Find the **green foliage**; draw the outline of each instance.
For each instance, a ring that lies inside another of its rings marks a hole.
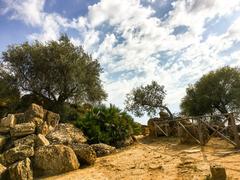
[[[14,77],[7,73],[2,69],[0,69],[0,117],[4,116],[7,113],[13,112],[15,108],[19,101],[20,97],[20,93],[17,86],[16,86]]]
[[[27,42],[23,44],[10,46],[6,52],[3,52],[3,62],[8,70],[8,72],[11,72],[16,80],[17,86],[21,91],[28,92],[37,96],[47,102],[47,101],[57,106],[61,105],[65,102],[70,102],[76,104],[87,102],[93,103],[98,102],[106,98],[106,94],[102,87],[100,77],[100,73],[102,70],[98,61],[92,59],[92,57],[84,52],[82,48],[74,46],[70,41],[67,36],[63,35],[58,41],[50,41],[44,44],[37,41],[31,44]]]
[[[159,111],[159,109],[163,109],[167,111],[172,118],[172,114],[165,104],[163,104],[163,101],[167,92],[164,90],[164,86],[159,85],[156,81],[152,81],[151,85],[142,86],[135,88],[128,94],[127,95],[125,102],[126,107],[125,108],[126,110],[131,112],[135,115],[139,117],[143,115],[146,111],[149,116],[156,115],[157,111]]]
[[[189,86],[186,90],[186,96],[182,99],[181,108],[183,112],[188,115],[200,115],[217,112],[223,113],[227,113],[230,111],[235,111],[239,110],[240,106],[240,70],[237,68],[232,68],[227,66],[216,70],[217,71],[212,71],[205,75],[198,81],[193,85]]]
[[[140,133],[139,131],[141,130],[140,125],[134,122],[132,117],[125,112],[123,112],[119,109],[113,105],[110,105],[110,107],[107,107],[103,105],[99,105],[101,106],[95,107],[93,108],[89,111],[81,118],[76,122],[76,126],[82,129],[85,135],[86,134],[87,135],[89,139],[89,143],[100,143],[98,142],[106,143],[111,145],[115,145],[117,142],[125,139],[131,135],[135,133]]]

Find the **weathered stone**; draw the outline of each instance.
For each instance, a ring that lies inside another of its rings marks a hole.
[[[18,114],[14,114],[16,119],[16,122],[17,124],[26,123],[25,116],[25,114],[23,113],[16,113]]]
[[[125,140],[118,141],[115,143],[116,147],[123,147],[128,146],[133,144],[134,142],[133,138],[130,136],[130,137],[123,139]]]
[[[53,128],[54,129],[59,123],[60,119],[60,115],[50,111],[47,111],[45,114],[45,118],[44,119],[47,123],[47,124]]]
[[[28,146],[24,145],[20,146],[18,146],[8,150],[3,153],[4,159],[6,163],[7,164],[11,164],[17,161],[23,160],[28,157],[30,157],[34,155],[34,151],[33,147]]]
[[[25,116],[26,122],[32,122],[30,121],[34,118],[38,118],[43,119],[44,115],[44,112],[43,107],[33,103],[32,105],[31,103],[31,105],[25,113]]]
[[[36,135],[34,134],[30,134],[32,135],[29,135],[20,139],[15,140],[14,142],[14,146],[16,147],[22,145],[26,145],[34,147],[35,145]]]
[[[76,128],[73,124],[67,123],[60,123],[55,129],[55,130],[49,133],[46,137],[52,145],[53,144],[61,144],[70,145],[76,143],[84,143],[88,140],[86,138],[80,129]]]
[[[48,127],[47,122],[44,121],[39,127],[38,125],[38,128],[36,130],[37,134],[41,134],[46,135],[50,132],[49,125]]]
[[[0,149],[2,149],[2,148],[6,143],[8,139],[8,137],[6,136],[0,135]]]
[[[51,175],[61,174],[62,173],[78,169],[79,167],[79,163],[77,158],[73,150],[69,147],[62,145],[51,145],[49,146],[42,146],[37,149],[33,158],[33,164],[34,174],[38,176]]]
[[[226,173],[225,168],[220,165],[211,165],[210,167],[211,175],[212,173],[211,179],[214,180],[226,180],[227,178],[227,177]]]
[[[2,180],[6,179],[7,168],[1,164],[0,165],[0,179],[4,179]]]
[[[33,134],[35,131],[35,124],[33,123],[21,123],[23,124],[19,124],[15,125],[15,127],[10,129],[10,133],[12,137],[16,137],[28,135]]]
[[[0,126],[0,133],[3,134],[9,133],[10,129],[10,127],[4,127]]]
[[[77,156],[78,159],[81,164],[93,165],[95,163],[96,159],[97,158],[96,153],[92,147],[90,145],[86,144],[75,144],[71,146]]]
[[[10,180],[33,180],[33,175],[31,167],[31,162],[29,158],[26,158],[26,159],[15,163],[9,167],[9,174]]]
[[[3,127],[8,127],[13,128],[15,126],[16,122],[15,116],[12,114],[8,114],[8,116],[4,118],[1,119],[1,124],[0,125]]]
[[[50,144],[48,140],[46,139],[44,135],[40,134],[38,134],[36,138],[36,147],[43,146],[48,146]]]
[[[99,157],[103,156],[108,155],[116,151],[116,148],[112,146],[106,144],[100,143],[98,144],[92,144],[91,146],[94,150],[96,153],[97,157]]]

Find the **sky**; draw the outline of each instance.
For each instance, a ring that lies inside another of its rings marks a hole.
[[[66,33],[75,45],[82,45],[85,51],[93,55],[92,57],[98,59],[104,71],[101,75],[104,88],[108,94],[107,103],[111,103],[115,104],[121,108],[124,108],[124,102],[126,94],[130,92],[132,88],[148,84],[153,80],[164,86],[167,92],[165,102],[173,112],[180,112],[179,105],[185,94],[185,90],[188,85],[194,83],[204,74],[212,70],[228,65],[234,67],[240,65],[240,0],[99,0],[0,0],[0,52],[6,50],[8,45],[37,40],[44,42],[51,40],[57,40],[61,33]],[[147,117],[135,119],[142,123],[146,123]]]

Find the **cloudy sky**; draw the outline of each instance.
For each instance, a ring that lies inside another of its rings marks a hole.
[[[104,70],[102,77],[104,87],[108,94],[108,102],[113,103],[123,108],[123,104],[126,94],[134,87],[147,84],[154,80],[165,86],[167,92],[166,103],[173,112],[178,112],[181,99],[184,96],[187,85],[194,82],[205,73],[209,71],[226,65],[235,66],[240,66],[240,0],[119,0],[72,0],[68,1],[64,0],[0,0],[0,51],[6,50],[7,45],[15,43],[21,43],[25,41],[32,41],[36,39],[41,41],[56,40],[61,33],[67,33],[75,45],[83,45],[85,51],[90,53],[99,60]],[[138,120],[145,123],[146,118]]]

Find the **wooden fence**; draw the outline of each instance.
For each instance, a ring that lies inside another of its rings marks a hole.
[[[196,116],[188,117],[174,118],[174,120],[167,120],[156,122],[154,122],[155,129],[159,131],[166,136],[170,135],[168,131],[166,131],[166,129],[161,127],[161,124],[166,124],[166,122],[170,123],[174,123],[176,125],[184,131],[199,144],[201,145],[205,145],[211,138],[217,135],[218,136],[225,140],[237,148],[240,148],[240,142],[239,133],[240,129],[237,127],[240,127],[240,124],[238,125],[240,122],[240,114],[238,113],[229,113],[227,114],[214,115]],[[190,132],[186,126],[186,122],[188,122],[188,126],[190,125],[197,127],[198,131],[197,132],[197,136],[191,132]],[[205,137],[206,132],[201,129],[206,128],[211,131],[207,140],[202,137]]]

